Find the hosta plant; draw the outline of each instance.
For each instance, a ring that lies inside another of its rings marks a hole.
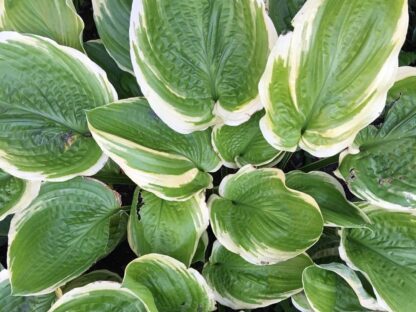
[[[171,312],[256,311],[315,312],[374,311],[415,312],[416,299],[416,69],[409,66],[414,56],[413,20],[415,3],[397,0],[0,0],[0,312]]]

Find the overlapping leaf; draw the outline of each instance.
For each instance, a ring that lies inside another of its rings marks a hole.
[[[120,312],[158,312],[154,304],[153,299],[149,293],[135,293],[134,291],[121,287],[120,283],[110,282],[95,282],[87,285],[83,287],[74,289],[62,296],[52,307],[50,312],[111,312],[115,311]]]
[[[257,170],[250,166],[244,166],[237,174],[227,176],[221,183],[219,191],[220,196],[212,195],[209,200],[210,216],[212,229],[221,244],[231,251],[238,254],[246,260],[254,264],[271,264],[286,260],[300,254],[313,245],[319,238],[323,229],[323,220],[318,206],[312,197],[306,194],[286,188],[284,173],[278,169],[261,169]]]
[[[259,127],[259,120],[265,113],[259,112],[251,116],[250,120],[238,126],[233,126],[219,125],[213,128],[212,141],[213,145],[226,166],[232,168],[237,168],[249,164],[260,166],[278,162],[285,154],[273,148],[264,138]]]
[[[114,101],[117,97],[104,72],[83,54],[71,48],[60,46],[48,39],[30,35],[21,35],[15,32],[0,32],[0,39],[0,143],[0,167],[8,173],[23,179],[61,181],[70,179],[78,175],[93,175],[105,164],[106,158],[89,133],[84,111]]]
[[[95,180],[84,178],[76,178],[67,182],[43,184],[37,198],[23,211],[18,212],[13,218],[9,232],[8,266],[10,270],[13,293],[18,295],[41,294],[52,292],[58,287],[78,276],[86,270],[101,257],[107,253],[112,240],[110,236],[112,217],[118,214],[121,202],[118,195],[103,184]]]
[[[360,132],[353,144],[347,151],[340,155],[340,163],[337,174],[345,180],[351,191],[359,197],[365,199],[373,204],[387,208],[416,208],[416,172],[415,168],[416,160],[416,69],[408,67],[402,67],[399,71],[396,83],[389,92],[388,100],[389,108],[382,126],[370,126]]]
[[[304,290],[308,301],[313,310],[317,312],[323,312],[366,311],[375,310],[379,311],[383,309],[378,304],[375,298],[368,294],[362,285],[360,280],[354,271],[342,264],[336,263],[331,263],[318,266],[314,265],[304,269],[302,277]]]
[[[169,0],[134,0],[132,9],[130,35],[132,47],[131,55],[135,73],[143,93],[158,116],[172,128],[181,133],[188,133],[206,128],[214,124],[223,122],[229,125],[238,125],[248,120],[253,113],[261,108],[257,86],[266,64],[268,55],[276,36],[274,28],[265,11],[263,0],[222,1],[178,0],[173,2]]]
[[[133,73],[132,64],[130,58],[129,25],[130,27],[130,14],[133,0],[92,0],[94,17],[98,32],[108,52],[117,63],[122,70]]]
[[[202,193],[186,201],[180,202],[174,202],[161,199],[150,193],[144,191],[142,194],[143,204],[140,208],[140,220],[138,220],[136,207],[132,207],[129,223],[129,243],[135,245],[132,249],[137,251],[139,256],[151,253],[157,253],[167,255],[176,259],[189,266],[190,265],[202,234],[208,226],[209,220],[209,216],[208,209],[205,203],[205,194]]]
[[[281,301],[302,290],[302,271],[312,263],[308,256],[304,255],[300,255],[287,261],[271,265],[260,266],[249,263],[239,256],[229,251],[222,246],[217,241],[214,244],[211,256],[208,264],[204,267],[203,274],[211,288],[214,290],[215,298],[218,302],[234,309],[253,309],[267,306]]]
[[[196,132],[188,135],[184,135],[177,133],[164,124],[153,112],[144,98],[136,98],[117,102],[88,112],[89,127],[95,139],[105,153],[109,155],[124,171],[130,178],[142,188],[155,194],[164,199],[171,200],[186,200],[212,185],[212,178],[207,172],[217,170],[221,162],[211,146],[211,131]]]
[[[40,182],[34,181],[27,181],[11,176],[0,169],[0,222],[7,216],[27,207],[31,202],[37,195],[39,191],[40,187]]]
[[[402,312],[413,312],[416,305],[415,291],[416,287],[416,259],[415,255],[416,243],[416,217],[414,213],[405,211],[392,211],[368,205],[364,210],[372,221],[370,228],[354,229],[342,229],[340,253],[349,266],[364,273],[374,288],[380,302],[393,311]]]
[[[2,270],[0,273],[0,310],[6,312],[27,312],[31,311],[42,312],[48,312],[56,298],[55,294],[53,293],[41,296],[28,297],[14,296],[12,294],[9,272],[6,270]]]
[[[84,24],[81,18],[76,11],[72,0],[0,0],[0,30],[7,30],[16,31],[22,33],[28,33],[47,37],[65,46],[69,46],[79,50],[83,51],[82,36]]]
[[[294,151],[299,147],[318,157],[324,157],[334,155],[352,143],[356,134],[379,116],[383,109],[388,89],[392,86],[398,63],[398,54],[405,39],[408,22],[407,0],[389,1],[356,0],[308,0],[293,20],[294,32],[280,37],[270,56],[266,70],[259,85],[261,100],[266,109],[266,115],[261,122],[261,128],[267,140],[277,149],[287,151]]]
[[[316,171],[308,173],[304,173],[300,171],[292,171],[287,175],[286,184],[288,187],[308,194],[314,198],[318,204],[322,213],[326,225],[329,226],[354,227],[361,227],[370,222],[367,216],[357,207],[346,199],[345,193],[340,183],[334,178],[328,174]]]
[[[123,286],[131,289],[134,289],[140,285],[145,287],[152,293],[158,312],[179,311],[202,311],[207,312],[215,310],[215,303],[211,291],[202,276],[195,269],[187,269],[184,264],[170,257],[156,254],[149,254],[136,259],[127,266],[123,282]]]

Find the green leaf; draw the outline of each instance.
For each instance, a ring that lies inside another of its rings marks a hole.
[[[208,209],[205,203],[205,194],[201,193],[186,201],[180,202],[174,202],[161,199],[150,193],[144,191],[141,193],[143,200],[143,204],[140,208],[140,220],[138,220],[136,208],[132,206],[132,210],[129,217],[136,220],[130,220],[129,233],[129,243],[135,245],[132,249],[138,252],[137,256],[153,253],[157,253],[167,255],[176,259],[188,266],[190,265],[201,237],[208,226],[209,222],[209,214]],[[135,229],[131,229],[134,225]]]
[[[222,163],[211,146],[211,130],[185,135],[177,133],[164,124],[153,112],[144,98],[135,98],[114,103],[88,112],[89,127],[95,139],[104,152],[112,158],[124,171],[130,178],[142,188],[166,200],[186,200],[207,188],[212,188],[212,178],[207,172],[217,170]]]
[[[295,15],[299,11],[306,0],[268,0],[269,6],[269,15],[271,18],[278,33],[283,34],[288,31],[293,30],[292,24],[292,20]]]
[[[205,231],[202,235],[200,239],[196,250],[194,256],[192,260],[192,263],[195,263],[200,262],[205,263],[206,259],[205,260],[205,256],[209,243],[209,237],[207,231]]]
[[[313,312],[313,310],[308,301],[303,291],[300,293],[296,294],[293,296],[291,298],[292,303],[298,311],[305,312]]]
[[[116,90],[119,97],[121,99],[139,96],[141,95],[140,89],[134,76],[131,74],[120,69],[116,63],[111,57],[108,53],[103,44],[101,40],[92,40],[85,43],[84,47],[89,58],[92,60],[102,68],[104,69],[107,74],[109,80]]]
[[[43,36],[52,39],[58,43],[67,46],[83,51],[82,40],[82,36],[84,24],[81,18],[77,13],[72,0],[2,0],[0,4],[0,18],[2,22],[0,26],[1,31],[7,30],[33,34]]]
[[[415,255],[416,245],[416,216],[413,212],[388,210],[369,205],[363,209],[372,221],[370,228],[354,229],[343,229],[341,233],[341,241],[340,252],[341,256],[351,268],[361,271],[367,278],[374,288],[380,302],[393,311],[402,312],[413,312],[416,305],[415,291],[416,287],[416,259]]]
[[[184,264],[170,257],[156,254],[150,254],[141,257],[133,261],[127,266],[122,286],[133,289],[139,285],[146,287],[152,294],[154,298],[157,309],[161,312],[168,311],[202,311],[206,312],[215,310],[215,303],[211,291],[202,276],[195,269],[187,269]]]
[[[271,265],[260,266],[249,263],[239,256],[227,250],[216,241],[214,245],[210,259],[203,271],[203,275],[214,292],[216,300],[223,305],[227,306],[234,309],[254,309],[268,306],[288,298],[302,289],[302,271],[313,263],[309,257],[303,254],[286,261]]]
[[[304,173],[300,171],[292,171],[287,175],[286,184],[289,188],[308,194],[314,198],[318,204],[322,213],[326,226],[355,227],[363,227],[370,222],[367,216],[356,206],[347,200],[342,185],[334,178],[328,174],[323,172],[315,171],[308,173]]]
[[[259,166],[266,165],[280,161],[284,154],[270,146],[261,133],[259,126],[259,120],[265,114],[262,112],[258,112],[251,117],[250,120],[238,126],[234,126],[218,125],[213,128],[212,141],[214,147],[226,166],[230,168],[238,168],[248,164]]]
[[[15,32],[0,32],[0,71],[2,75],[0,89],[0,134],[0,167],[10,174],[23,179],[57,181],[67,180],[79,175],[93,175],[104,165],[107,159],[89,133],[84,111],[113,101],[118,97],[108,81],[104,72],[83,54],[71,48],[61,46],[48,39],[31,35],[22,35]]]
[[[376,300],[367,293],[356,273],[352,270],[343,264],[337,263],[320,265],[313,265],[305,269],[302,276],[304,290],[308,301],[313,310],[317,312],[327,312],[362,311],[379,310],[383,308],[378,305]]]
[[[81,177],[65,182],[43,184],[38,196],[27,209],[16,214],[12,220],[9,235],[8,266],[10,268],[13,293],[17,295],[42,294],[51,292],[62,285],[80,275],[85,271],[108,251],[111,222],[112,217],[119,212],[121,203],[119,195],[103,184],[95,180]]]
[[[219,190],[219,195],[212,195],[208,202],[211,224],[213,230],[220,243],[229,250],[238,254],[246,260],[254,264],[271,264],[287,260],[302,253],[318,241],[323,229],[323,220],[318,206],[312,197],[306,194],[290,189],[286,187],[284,173],[278,169],[255,169],[248,165],[239,170],[237,174],[227,176],[221,183]]]
[[[19,179],[8,174],[1,170],[0,171],[0,221],[4,220],[7,216],[15,213],[20,210],[26,208],[37,195],[39,191],[40,187],[40,182],[34,181],[28,181]]]
[[[127,228],[129,217],[127,212],[121,210],[116,213],[112,216],[110,220],[109,239],[106,252],[104,256],[110,253],[126,238],[127,234]]]
[[[117,282],[121,283],[122,282],[122,278],[117,274],[107,270],[97,270],[90,272],[83,275],[73,280],[68,283],[63,287],[62,288],[62,292],[64,293],[68,292],[73,289],[82,287],[94,282],[104,281]]]
[[[186,133],[205,129],[212,125],[222,123],[229,125],[238,125],[248,120],[253,113],[262,108],[258,94],[258,83],[266,65],[268,55],[276,39],[275,29],[265,10],[263,0],[224,1],[220,0],[209,1],[191,0],[134,0],[132,9],[130,35],[132,63],[139,84],[151,107],[162,120],[177,132]]]
[[[54,304],[49,312],[115,312],[158,312],[154,305],[153,298],[148,294],[139,294],[131,290],[121,287],[120,283],[110,282],[95,282],[87,285],[83,287],[74,289],[64,295]]]
[[[56,298],[55,293],[40,296],[25,297],[13,296],[11,290],[9,271],[3,269],[0,273],[0,310],[6,312],[48,312]]]
[[[416,208],[416,173],[415,169],[416,155],[416,69],[409,67],[402,67],[399,71],[395,85],[390,89],[388,99],[389,107],[383,124],[379,127],[371,126],[361,131],[352,146],[340,155],[340,164],[336,174],[345,180],[350,190],[357,196],[379,206],[387,208]]]
[[[108,52],[122,70],[126,71],[133,74],[133,70],[130,55],[129,27],[130,23],[130,14],[133,0],[92,0],[93,10],[95,23],[100,37]]]
[[[271,145],[280,150],[294,152],[299,147],[317,157],[328,157],[336,154],[350,145],[359,131],[367,126],[380,115],[384,107],[388,89],[392,86],[398,65],[398,55],[405,39],[408,23],[407,0],[389,1],[356,0],[309,0],[303,7],[293,20],[294,31],[279,38],[271,54],[264,74],[258,86],[262,103],[266,110],[266,116],[261,120],[260,127],[265,137]]]

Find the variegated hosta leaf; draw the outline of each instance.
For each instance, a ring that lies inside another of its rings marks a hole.
[[[56,298],[55,297],[55,293],[53,293],[41,296],[26,297],[18,296],[13,296],[10,283],[10,278],[8,270],[2,270],[0,273],[0,311],[5,312],[48,312]]]
[[[266,138],[275,148],[285,151],[295,151],[298,146],[317,157],[333,156],[352,143],[357,133],[376,119],[383,110],[388,89],[392,86],[398,63],[398,55],[406,36],[408,21],[407,0],[387,1],[361,0],[308,0],[293,20],[294,32],[280,37],[270,56],[266,70],[259,85],[260,96],[267,113],[260,126]]]
[[[376,205],[387,208],[416,208],[416,172],[415,168],[416,160],[416,69],[408,67],[401,67],[399,71],[396,83],[389,92],[388,103],[392,103],[386,115],[384,123],[380,127],[370,126],[360,132],[351,148],[340,155],[340,164],[337,174],[346,181],[350,190],[356,195]]]
[[[328,174],[316,171],[308,173],[304,173],[300,171],[291,171],[286,178],[286,184],[288,187],[304,193],[308,194],[314,198],[320,207],[326,226],[357,227],[361,227],[370,222],[367,216],[356,206],[347,200],[342,185],[334,178]]]
[[[292,303],[297,310],[301,312],[313,312],[313,310],[308,301],[304,292],[302,292],[297,294],[296,294],[293,296],[291,298]]]
[[[0,30],[7,30],[16,31],[22,33],[28,33],[47,37],[65,46],[69,46],[79,50],[83,51],[82,40],[82,36],[84,24],[81,18],[77,13],[72,0],[0,0]]]
[[[275,264],[262,266],[251,264],[236,254],[232,253],[222,246],[216,241],[210,259],[203,271],[204,276],[214,292],[216,300],[223,305],[236,309],[253,309],[267,306],[281,301],[302,290],[302,271],[313,263],[309,257],[303,254],[289,260]]]
[[[312,197],[306,194],[290,189],[286,187],[284,173],[278,169],[255,169],[249,165],[244,167],[236,174],[227,176],[221,183],[219,190],[219,196],[215,195],[211,196],[208,203],[212,228],[220,243],[231,251],[238,254],[248,261],[254,264],[271,264],[286,260],[301,254],[318,240],[323,230],[323,220],[318,206]]]
[[[123,286],[131,289],[135,289],[139,285],[145,286],[152,294],[157,308],[159,312],[176,311],[202,311],[206,312],[215,310],[215,302],[211,291],[203,277],[195,270],[191,268],[188,270],[184,264],[168,256],[156,254],[148,254],[133,261],[127,266],[123,282]]]
[[[205,194],[201,193],[186,201],[180,202],[167,201],[159,198],[149,192],[143,191],[142,194],[143,204],[140,208],[140,221],[138,219],[136,207],[132,207],[129,223],[129,243],[138,246],[133,246],[133,250],[138,252],[138,256],[153,253],[157,253],[167,255],[176,259],[188,266],[190,265],[202,234],[208,226],[209,222],[209,213],[205,201]]]
[[[108,52],[122,70],[129,72],[133,74],[132,64],[130,58],[129,28],[130,24],[130,14],[133,0],[92,0],[93,10],[95,23],[99,34]]]
[[[258,112],[250,118],[250,120],[238,126],[234,126],[218,125],[213,128],[212,141],[214,147],[226,166],[230,168],[237,168],[249,164],[260,166],[269,164],[273,162],[277,162],[283,157],[284,153],[273,148],[264,138],[259,127],[259,120],[265,114],[262,112]]]
[[[374,288],[376,294],[390,310],[400,312],[413,312],[416,305],[415,291],[416,287],[416,216],[414,212],[402,211],[392,211],[369,205],[363,209],[372,221],[370,228],[354,229],[343,229],[341,233],[341,241],[340,252],[341,256],[351,268],[356,269],[364,273]]]
[[[118,283],[112,282],[95,282],[80,288],[76,288],[65,294],[54,304],[49,312],[116,312],[158,312],[154,304],[153,299],[149,293],[138,293],[123,287]]]
[[[27,207],[31,202],[38,194],[40,187],[41,183],[37,181],[28,181],[17,178],[10,175],[1,170],[0,171],[0,222],[9,215],[14,213]]]
[[[106,253],[111,240],[110,235],[111,218],[119,212],[120,204],[119,195],[100,182],[92,179],[79,177],[69,181],[58,183],[44,183],[37,198],[23,211],[18,212],[13,218],[9,232],[8,266],[11,273],[11,282],[14,294],[21,295],[49,293],[82,273]]]
[[[261,108],[257,86],[266,65],[268,55],[276,37],[275,29],[265,11],[263,0],[216,0],[212,1],[190,0],[133,0],[130,33],[132,62],[135,73],[143,93],[158,116],[173,129],[181,133],[187,133],[205,129],[213,124],[224,123],[228,125],[238,125],[248,120],[252,114]]]
[[[83,44],[89,58],[102,68],[104,69],[107,74],[109,80],[116,90],[118,95],[119,99],[121,99],[139,96],[141,95],[140,89],[134,76],[127,72],[121,70],[115,61],[111,57],[108,53],[103,44],[101,40],[91,40]]]
[[[0,32],[0,39],[0,113],[0,167],[7,172],[20,178],[31,180],[40,180],[61,181],[70,179],[78,175],[94,175],[104,164],[107,159],[89,133],[84,111],[116,100],[117,95],[107,79],[105,72],[80,52],[68,47],[61,46],[48,39],[31,35],[22,35],[15,32]]]
[[[120,283],[122,282],[122,278],[117,274],[107,270],[95,270],[97,271],[92,271],[83,275],[82,275],[66,284],[64,287],[61,287],[62,292],[65,293],[75,288],[79,288],[87,285],[91,283],[102,281],[118,282]]]
[[[89,127],[95,139],[104,152],[114,160],[134,182],[144,189],[151,192],[164,199],[171,200],[186,200],[205,189],[212,187],[212,178],[207,172],[217,170],[222,163],[211,146],[211,130],[185,135],[177,133],[164,124],[153,112],[144,98],[135,98],[114,103],[88,112]]]
[[[378,304],[376,299],[369,295],[362,285],[360,280],[355,272],[343,264],[337,263],[330,263],[332,264],[313,265],[305,269],[302,276],[304,290],[309,303],[315,312],[325,312],[364,311],[375,310],[379,311],[382,309]]]

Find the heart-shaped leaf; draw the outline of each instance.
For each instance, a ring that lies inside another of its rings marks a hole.
[[[356,195],[376,205],[387,208],[416,208],[416,173],[415,169],[416,157],[416,69],[408,67],[402,67],[399,71],[396,83],[390,91],[387,102],[390,103],[384,122],[380,127],[370,126],[360,132],[353,144],[347,151],[341,154],[337,175],[345,180],[350,190]]]
[[[275,29],[265,11],[263,0],[218,1],[182,0],[133,0],[130,33],[132,63],[138,81],[143,93],[158,116],[173,129],[181,133],[187,133],[205,129],[214,124],[223,123],[230,125],[237,125],[247,121],[254,112],[261,109],[257,86],[266,65],[268,55],[276,37]]]
[[[261,266],[252,264],[221,246],[217,240],[214,244],[210,260],[204,268],[203,274],[209,284],[214,291],[215,299],[220,303],[234,309],[254,309],[268,306],[288,298],[302,289],[302,271],[313,263],[309,257],[303,254],[289,260],[275,264]]]
[[[196,132],[188,135],[184,135],[177,133],[164,124],[153,112],[144,98],[135,98],[114,103],[88,112],[89,127],[95,139],[104,152],[114,160],[134,182],[144,189],[151,192],[164,199],[171,200],[186,200],[207,188],[212,187],[212,178],[207,172],[217,170],[222,163],[211,146],[211,131]]]
[[[359,131],[368,125],[380,115],[384,107],[388,89],[392,86],[398,65],[398,55],[406,36],[408,21],[407,0],[387,1],[359,0],[308,0],[293,20],[294,32],[280,37],[270,56],[266,70],[259,85],[260,96],[267,115],[261,120],[261,129],[267,141],[277,149],[294,152],[298,146],[317,157],[325,157],[334,155],[350,145]]]
[[[22,179],[60,181],[67,180],[79,175],[93,175],[101,169],[107,159],[92,138],[88,130],[85,114],[85,110],[106,104],[117,99],[117,95],[107,79],[105,72],[80,52],[71,48],[60,46],[48,39],[36,36],[19,34],[15,32],[0,32],[0,70],[1,74],[0,95],[0,167],[5,171]]]
[[[280,169],[255,169],[248,165],[239,170],[237,174],[227,176],[221,183],[219,190],[219,195],[212,195],[209,200],[211,226],[220,243],[231,251],[238,254],[246,260],[254,264],[270,264],[287,260],[300,254],[313,245],[319,238],[323,229],[323,220],[318,206],[314,199],[308,195],[288,188],[285,184],[285,175]]]
[[[119,195],[100,182],[92,179],[79,177],[66,182],[56,183],[46,183],[42,185],[39,195],[28,208],[17,213],[12,220],[9,235],[8,266],[10,270],[13,293],[17,295],[42,294],[52,292],[58,287],[78,276],[85,271],[108,251],[111,220],[119,211],[120,203]]]

